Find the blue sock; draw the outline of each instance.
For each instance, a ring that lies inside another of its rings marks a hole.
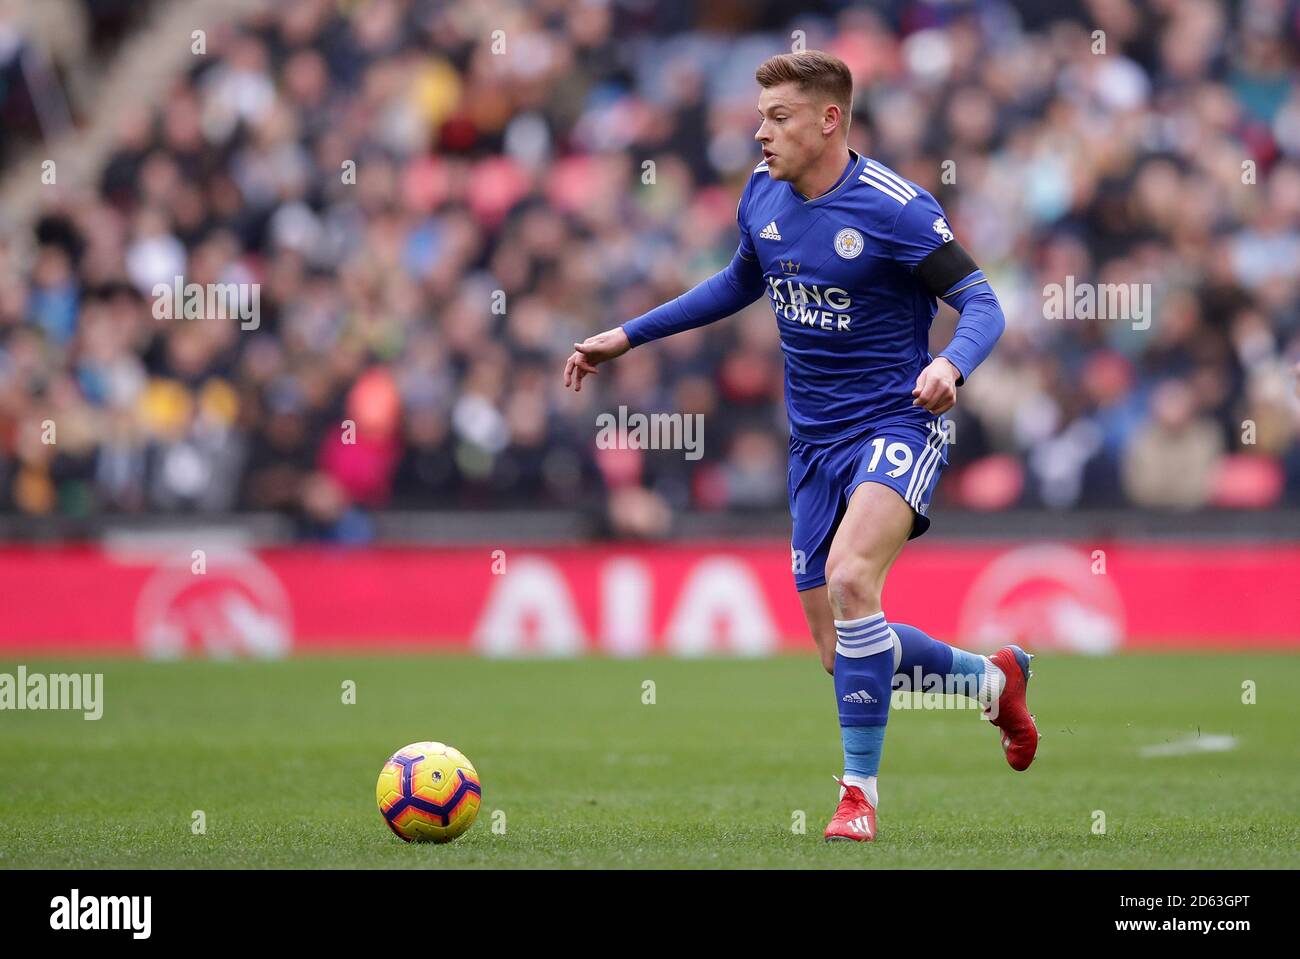
[[[888,715],[893,674],[895,636],[881,612],[871,616],[850,620],[836,620],[837,638],[834,680],[845,758],[844,783],[861,787],[874,807],[878,801],[876,784]]]
[[[900,653],[897,658],[892,688],[916,692],[941,691],[977,699],[994,691],[993,677],[985,670],[992,665],[986,657],[953,647],[934,639],[916,627],[892,622],[891,627],[898,638]]]
[[[878,776],[886,725],[871,725],[869,726],[842,726],[841,730],[844,753],[844,779],[851,784],[860,784],[851,780]]]

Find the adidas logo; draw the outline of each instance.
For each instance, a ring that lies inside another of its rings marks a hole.
[[[781,235],[778,230],[775,220],[772,220],[759,234],[760,238],[778,241],[782,239]]]
[[[855,692],[849,693],[842,697],[842,701],[846,702],[867,704],[870,703],[876,703],[878,700],[865,690],[860,690]]]
[[[866,816],[851,819],[848,824],[853,831],[866,834],[868,836],[872,836],[870,823]]]

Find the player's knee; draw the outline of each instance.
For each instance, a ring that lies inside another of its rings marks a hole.
[[[850,618],[865,615],[880,608],[880,597],[871,566],[866,561],[856,557],[851,557],[827,565],[827,586],[832,606],[837,615]]]

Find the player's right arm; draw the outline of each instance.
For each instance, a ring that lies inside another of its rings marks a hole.
[[[582,379],[589,374],[596,374],[596,365],[621,355],[635,346],[676,333],[706,325],[738,312],[762,296],[764,291],[764,274],[745,223],[744,213],[753,181],[752,177],[737,206],[737,218],[740,229],[740,245],[728,266],[680,296],[626,323],[577,343],[565,366],[565,386],[580,391]]]

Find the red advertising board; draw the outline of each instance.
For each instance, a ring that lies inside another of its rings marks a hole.
[[[255,550],[121,550],[91,546],[0,548],[0,655],[94,653],[157,656],[270,656],[330,650],[457,650],[497,656],[602,654],[753,655],[812,649],[789,573],[789,547],[780,542],[549,547],[367,548],[296,547]],[[915,623],[939,638],[981,650],[1016,640],[1034,649],[1105,653],[1123,649],[1262,648],[1300,651],[1300,547],[1124,544],[917,544],[910,545],[889,576],[884,607],[891,621]]]

